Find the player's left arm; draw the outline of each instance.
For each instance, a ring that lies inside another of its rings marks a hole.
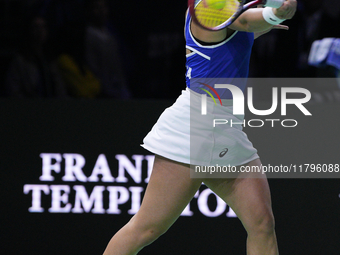
[[[274,26],[265,20],[263,16],[263,12],[264,8],[254,8],[246,11],[237,18],[232,25],[229,26],[230,29],[241,31],[252,32],[262,32],[271,30]],[[296,12],[297,2],[296,0],[286,0],[280,8],[272,8],[273,12],[276,17],[283,20],[292,18]]]

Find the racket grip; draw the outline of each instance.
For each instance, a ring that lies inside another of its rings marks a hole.
[[[285,1],[286,0],[267,0],[264,6],[268,7],[277,8],[281,7]]]

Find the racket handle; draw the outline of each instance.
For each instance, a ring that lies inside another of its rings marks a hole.
[[[277,8],[281,7],[285,1],[286,0],[267,0],[264,6],[268,7]]]

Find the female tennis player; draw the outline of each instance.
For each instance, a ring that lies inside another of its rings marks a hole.
[[[205,77],[247,77],[250,54],[254,38],[254,33],[258,35],[273,28],[273,24],[268,23],[263,11],[268,11],[267,7],[251,9],[245,12],[229,27],[219,31],[213,31],[205,30],[192,21],[190,13],[186,14],[185,32],[187,52],[187,64],[188,68],[187,79],[187,88],[172,106],[164,111],[148,135],[145,137],[143,147],[156,154],[152,173],[140,210],[128,223],[113,236],[103,255],[131,255],[136,254],[144,247],[150,244],[169,229],[190,201],[203,182],[232,208],[241,221],[247,232],[247,255],[278,255],[278,249],[274,226],[274,219],[271,207],[270,191],[267,180],[257,173],[242,173],[236,178],[190,178],[190,164],[199,164],[214,165],[214,158],[221,160],[219,156],[213,155],[216,148],[225,148],[228,141],[228,151],[223,159],[225,165],[244,166],[262,166],[256,151],[241,128],[229,127],[224,130],[225,137],[214,141],[209,141],[201,145],[201,155],[190,155],[190,119],[190,111],[201,111],[200,100],[194,100],[202,93],[197,84],[190,84],[190,78],[201,77],[204,72]],[[286,0],[280,8],[268,10],[280,20],[291,19],[295,13],[297,4],[295,0]],[[233,119],[232,112],[229,106],[219,106],[216,110]],[[206,136],[213,137],[216,131],[212,128],[204,131]],[[221,92],[223,100],[228,100],[228,93]],[[212,158],[212,161],[201,162],[206,158]],[[208,101],[208,111],[207,115],[212,114],[210,109]],[[197,105],[191,105],[197,101]]]

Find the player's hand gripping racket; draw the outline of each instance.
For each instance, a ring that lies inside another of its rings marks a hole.
[[[219,30],[224,28],[230,25],[245,11],[250,8],[254,7],[258,5],[264,5],[270,7],[277,8],[281,7],[285,0],[260,0],[252,1],[246,4],[245,5],[246,0],[188,0],[188,2],[190,13],[196,23],[207,29],[212,30]]]

